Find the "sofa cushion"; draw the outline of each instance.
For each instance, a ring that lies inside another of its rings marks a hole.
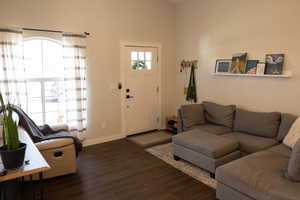
[[[241,151],[247,153],[252,153],[267,149],[279,143],[274,139],[261,137],[247,134],[238,132],[234,132],[232,133],[226,134],[222,136],[227,138],[234,139],[239,142]]]
[[[192,104],[190,105],[185,105],[181,106],[181,114],[183,125],[184,127],[189,128],[196,125],[204,124],[205,122],[204,113],[204,109],[202,104]]]
[[[281,143],[282,144],[277,145],[267,149],[266,151],[269,151],[283,155],[283,156],[290,157],[292,153],[292,149],[285,145]]]
[[[281,114],[278,112],[267,113],[265,112],[254,112],[248,111],[241,109],[237,109],[236,112],[234,127],[234,130],[240,132],[245,132],[254,135],[265,137],[273,138],[277,136],[278,130],[280,123]]]
[[[291,181],[284,177],[284,170],[286,170],[288,165],[289,158],[280,154],[268,151],[264,151],[255,153],[229,163],[218,168],[217,167],[216,177],[217,181],[230,187],[254,199],[261,200],[298,200],[300,196],[300,183],[291,182]]]
[[[287,176],[290,180],[300,182],[300,140],[298,140],[292,151],[292,153],[289,161],[287,173],[286,174]]]
[[[230,153],[238,149],[238,142],[234,140],[227,138],[226,138],[209,133],[195,129],[194,130],[188,131],[177,135],[172,138],[174,144],[178,145],[183,146],[186,148],[197,152],[203,154],[208,157],[213,158],[218,158]]]
[[[293,124],[285,138],[284,137],[283,143],[291,148],[293,148],[296,143],[300,138],[300,116]]]
[[[281,114],[281,121],[278,134],[277,136],[277,140],[281,142],[285,137],[288,133],[290,129],[291,128],[293,123],[296,121],[297,117],[297,116],[290,114],[285,113]]]
[[[217,183],[216,198],[215,200],[254,200],[254,199],[241,193],[238,191],[226,185],[219,182]]]
[[[204,107],[205,111],[205,117],[207,121],[212,123],[228,127],[228,128],[232,128],[233,126],[234,114],[236,106],[232,105],[225,106],[210,102],[203,102]]]
[[[211,133],[217,135],[221,135],[232,132],[232,129],[231,129],[227,127],[218,125],[210,124],[206,123],[208,124],[199,125],[191,127],[189,130],[196,129],[198,129],[202,131]]]

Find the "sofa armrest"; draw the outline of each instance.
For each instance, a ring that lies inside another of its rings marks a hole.
[[[178,109],[178,115],[177,113],[178,117],[177,122],[178,120],[177,129],[177,133],[179,133],[183,132],[183,123],[181,113],[181,109]]]
[[[69,126],[67,124],[63,124],[61,125],[51,126],[51,128],[55,131],[61,130],[65,130],[69,131]]]
[[[71,138],[56,138],[58,139],[54,139],[46,140],[36,143],[35,144],[40,151],[48,150],[53,149],[55,149],[70,145],[74,144],[74,140]]]

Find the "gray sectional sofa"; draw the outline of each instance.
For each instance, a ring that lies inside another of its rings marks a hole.
[[[284,174],[287,170],[292,151],[289,147],[285,146],[282,142],[297,116],[275,112],[270,113],[252,112],[237,108],[233,105],[225,106],[209,102],[204,102],[201,104],[183,105],[178,112],[178,134],[173,137],[173,149],[174,159],[184,159],[200,167],[209,171],[213,177],[216,173],[217,187],[217,199],[224,200],[296,200],[300,200],[300,182],[294,182],[287,178]]]

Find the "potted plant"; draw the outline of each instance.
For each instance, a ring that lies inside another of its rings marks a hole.
[[[2,94],[0,92],[0,100],[2,109],[2,113],[1,113],[3,121],[3,145],[0,149],[0,153],[3,164],[5,169],[14,169],[18,168],[22,166],[24,162],[26,148],[26,144],[20,142],[19,138],[18,127],[17,123],[13,118],[13,109],[12,105],[8,103],[9,104],[5,105],[4,102]]]

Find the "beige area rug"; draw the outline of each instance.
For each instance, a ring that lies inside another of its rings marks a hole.
[[[186,174],[207,185],[215,189],[216,189],[216,180],[211,178],[208,172],[196,166],[192,165],[192,164],[182,160],[176,161],[173,158],[172,149],[172,145],[173,144],[170,143],[166,144],[160,145],[146,149],[146,151],[157,157]]]

